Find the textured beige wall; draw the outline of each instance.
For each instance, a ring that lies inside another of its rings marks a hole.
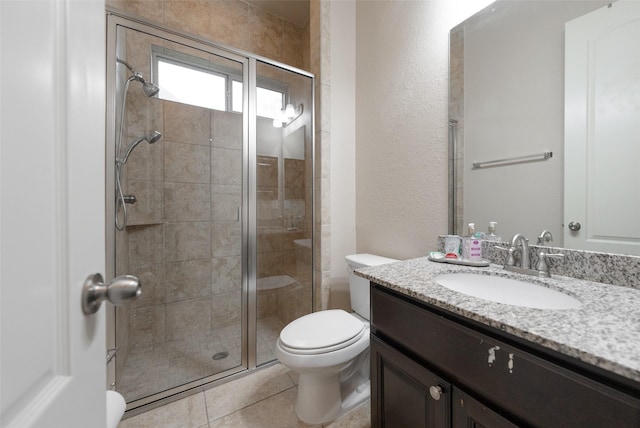
[[[447,231],[448,79],[448,31],[469,15],[469,1],[358,1],[356,16],[356,219],[357,251],[404,259],[424,255],[435,248],[437,236]]]
[[[304,29],[264,11],[259,8],[240,0],[106,0],[106,5],[165,25],[189,33],[223,44],[288,64],[303,69],[309,70],[308,35],[308,28]]]
[[[331,134],[330,167],[330,217],[331,233],[330,286],[331,290],[330,307],[348,309],[350,305],[348,283],[348,272],[344,257],[355,252],[356,239],[355,230],[355,79],[355,1],[332,2],[329,15],[330,43],[330,60],[331,92],[329,113]]]

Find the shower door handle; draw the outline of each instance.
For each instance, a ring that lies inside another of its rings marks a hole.
[[[88,276],[83,286],[82,295],[82,307],[83,313],[87,315],[92,314],[98,311],[101,305],[102,301],[107,300],[114,305],[119,306],[124,305],[137,298],[142,294],[141,283],[137,277],[130,275],[125,275],[117,277],[107,284],[104,284],[104,279],[100,273],[96,273]]]

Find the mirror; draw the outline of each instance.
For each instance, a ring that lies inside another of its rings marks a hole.
[[[608,1],[505,1],[499,0],[452,29],[450,33],[450,86],[449,107],[451,152],[450,157],[450,212],[449,233],[466,234],[466,223],[474,222],[478,231],[486,232],[489,221],[498,222],[497,233],[505,241],[516,233],[523,233],[534,244],[544,228],[552,233],[554,241],[546,244],[565,248],[563,236],[568,225],[563,224],[564,194],[564,139],[565,23],[606,6]]]

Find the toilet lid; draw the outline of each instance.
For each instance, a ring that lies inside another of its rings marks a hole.
[[[365,324],[360,320],[344,311],[345,310],[326,310],[309,314],[295,320],[286,326],[280,333],[280,340],[284,345],[293,350],[308,351],[329,348],[333,350],[341,348],[343,346],[335,346],[342,344],[346,346],[360,337],[365,329]]]

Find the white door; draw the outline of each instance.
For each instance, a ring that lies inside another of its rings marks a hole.
[[[81,289],[86,277],[93,272],[105,272],[104,176],[105,34],[104,0],[0,0],[0,303],[1,307],[0,394],[0,427],[92,428],[105,426],[105,333],[104,310],[89,316],[83,315],[81,308]]]
[[[566,24],[565,75],[565,182],[564,243],[569,248],[640,255],[640,1],[620,0]]]

